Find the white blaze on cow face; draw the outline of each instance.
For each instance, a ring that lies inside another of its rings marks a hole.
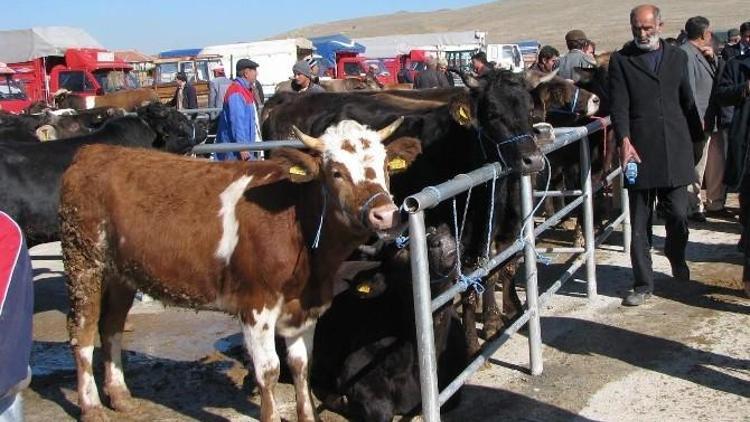
[[[243,176],[230,184],[219,196],[221,207],[218,215],[221,220],[222,233],[215,255],[218,258],[229,264],[233,253],[239,239],[239,223],[236,217],[236,206],[243,196],[244,192],[248,185],[252,180],[252,176]]]
[[[377,132],[355,121],[345,120],[334,126],[328,128],[320,138],[326,147],[322,155],[324,167],[333,163],[339,163],[347,169],[354,185],[367,181],[379,185],[384,191],[388,193],[385,171],[386,150]]]

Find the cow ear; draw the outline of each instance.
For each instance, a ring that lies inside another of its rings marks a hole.
[[[452,118],[459,124],[464,127],[469,127],[473,126],[475,121],[470,103],[464,99],[458,99],[451,102],[450,107],[450,113]]]
[[[305,183],[317,179],[320,173],[320,158],[298,150],[289,148],[279,148],[273,152],[270,161],[280,166],[282,173],[281,177],[289,180],[294,183]]]
[[[422,151],[421,143],[418,139],[410,137],[401,137],[391,142],[386,146],[387,158],[387,167],[390,173],[393,174],[406,170],[413,162]]]
[[[36,135],[39,140],[45,142],[43,141],[57,140],[57,134],[56,129],[51,125],[47,124],[43,125],[36,129]]]

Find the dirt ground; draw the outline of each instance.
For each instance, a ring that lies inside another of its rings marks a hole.
[[[512,337],[462,391],[461,406],[442,415],[445,421],[684,421],[750,421],[750,300],[743,296],[740,282],[739,225],[730,217],[692,225],[687,254],[693,281],[679,283],[671,278],[668,264],[660,250],[664,237],[663,225],[655,227],[654,267],[657,274],[655,297],[642,307],[622,308],[620,301],[632,282],[629,258],[621,252],[619,232],[597,252],[599,297],[590,301],[585,298],[586,284],[573,280],[542,309],[544,373],[537,377],[528,376],[528,342],[523,333]],[[138,303],[130,315],[135,330],[125,334],[126,378],[139,405],[138,413],[126,416],[111,412],[112,420],[183,421],[245,421],[259,418],[259,400],[245,369],[238,323],[231,317],[217,313],[163,307],[157,302]],[[67,343],[65,320],[67,302],[58,242],[32,248],[36,296],[32,361],[34,380],[24,393],[26,416],[29,421],[64,421],[78,417],[74,365]],[[283,416],[294,421],[294,393],[288,381],[276,388]],[[540,268],[542,287],[550,284],[561,265]],[[324,422],[344,419],[329,412],[320,414]],[[554,232],[550,239],[562,237]]]

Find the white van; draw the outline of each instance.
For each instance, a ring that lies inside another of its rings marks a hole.
[[[265,97],[273,96],[276,85],[291,78],[293,65],[299,60],[311,55],[313,51],[313,45],[309,40],[302,38],[227,44],[208,46],[202,49],[201,54],[219,54],[227,76],[234,77],[236,62],[241,59],[248,58],[258,63],[258,79],[262,84]]]
[[[502,68],[510,70],[516,73],[522,72],[524,69],[524,64],[520,49],[520,47],[516,44],[487,44],[486,48],[487,60],[490,62],[495,62],[497,68]]]

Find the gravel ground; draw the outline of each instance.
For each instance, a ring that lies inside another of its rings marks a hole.
[[[664,238],[663,225],[655,228],[654,266],[657,274],[655,298],[639,308],[623,308],[619,302],[631,283],[630,261],[618,248],[619,235],[597,252],[599,296],[591,301],[585,298],[585,283],[570,281],[543,310],[544,373],[537,377],[527,376],[528,353],[526,333],[516,334],[464,388],[460,407],[442,416],[447,421],[517,420],[522,421],[678,421],[750,421],[750,301],[742,295],[740,255],[736,250],[739,228],[735,220],[727,217],[691,227],[688,256],[693,281],[678,282],[671,279],[668,263],[659,250]],[[159,420],[244,421],[259,418],[259,402],[251,382],[245,383],[246,372],[238,335],[240,329],[236,320],[223,314],[162,307],[158,302],[140,303],[130,315],[135,331],[125,334],[126,378],[140,406],[136,414],[125,416],[111,412],[113,420]],[[35,380],[24,393],[27,421],[64,421],[78,417],[74,365],[67,344],[65,321],[67,302],[58,242],[33,247],[36,302],[32,366]],[[288,380],[277,388],[283,416],[294,420],[293,389]],[[542,284],[549,284],[560,265],[540,269]],[[324,421],[343,420],[337,415],[325,411],[320,415]]]

